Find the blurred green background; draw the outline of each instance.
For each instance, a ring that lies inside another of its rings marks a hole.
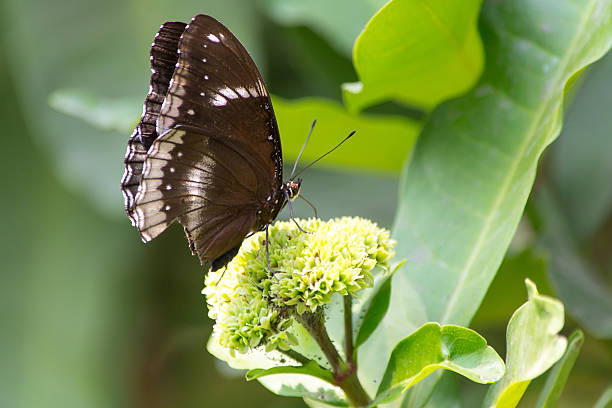
[[[176,225],[145,247],[125,215],[119,187],[128,132],[118,131],[136,121],[149,84],[148,52],[153,37],[162,21],[188,20],[197,13],[211,14],[226,24],[252,53],[279,105],[300,97],[322,97],[341,103],[341,84],[358,80],[351,63],[351,46],[363,26],[384,1],[367,1],[368,7],[351,7],[351,1],[339,1],[323,14],[315,12],[328,2],[314,1],[303,9],[296,1],[142,1],[1,0],[0,5],[0,115],[3,131],[1,210],[2,327],[0,407],[193,407],[240,406],[301,407],[302,400],[278,397],[214,359],[204,349],[212,327],[201,292],[204,270],[189,252],[182,229]],[[562,298],[580,324],[570,318],[565,331],[581,326],[600,338],[588,336],[563,402],[566,407],[589,406],[612,380],[612,348],[607,327],[588,326],[589,316],[597,314],[596,322],[608,322],[609,290],[612,280],[612,143],[611,130],[612,60],[609,56],[590,69],[573,96],[575,103],[568,111],[564,133],[544,158],[538,180],[547,187],[542,199],[530,201],[526,218],[473,326],[503,355],[505,325],[512,311],[524,301],[523,275],[534,279],[543,293],[559,295],[567,285],[552,289],[547,276],[570,264],[568,272],[594,278],[582,286],[599,288]],[[414,138],[413,124],[423,113],[386,103],[367,110],[371,121],[381,117],[395,122],[397,134],[385,136],[406,139],[392,165],[359,166],[380,141],[374,132],[359,132],[342,155],[331,156],[304,175],[303,194],[316,205],[322,219],[343,215],[365,216],[391,228],[396,207],[399,167]],[[52,109],[54,91],[73,88],[105,100],[125,117],[122,126],[97,127]],[[332,107],[320,119],[306,156],[313,159],[351,130],[369,126],[347,115],[340,120]],[[317,110],[313,109],[280,126],[296,130],[282,134],[286,165],[290,166]],[[550,253],[573,257],[558,268],[547,268]],[[485,389],[470,385],[465,394],[467,407]],[[531,386],[524,404],[529,407],[537,394]],[[311,216],[309,207],[297,204],[298,215]],[[583,298],[594,302],[584,307]]]

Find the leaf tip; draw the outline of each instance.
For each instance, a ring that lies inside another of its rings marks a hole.
[[[534,298],[534,297],[538,295],[538,291],[536,286],[534,282],[532,282],[529,278],[525,278],[525,284],[527,291],[529,301],[530,300]]]

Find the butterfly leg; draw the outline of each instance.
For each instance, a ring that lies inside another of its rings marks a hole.
[[[299,195],[299,198],[303,200],[313,209],[314,213],[314,217],[317,218],[318,218],[317,210],[315,206],[308,200],[304,197],[302,196],[304,195]]]
[[[221,281],[222,280],[224,276],[226,271],[227,271],[227,265],[225,265],[222,273],[221,276],[215,284],[215,286],[218,286]]]
[[[309,234],[312,233],[303,229],[297,222],[294,217],[293,212],[292,203],[290,199],[289,195],[287,191],[284,192],[289,206],[290,216],[291,219],[295,224],[301,232]]]
[[[267,265],[269,270],[273,275],[274,273],[274,272],[271,267],[269,255],[269,233],[268,231],[269,225],[266,225],[266,237],[265,241],[266,245],[266,253]]]

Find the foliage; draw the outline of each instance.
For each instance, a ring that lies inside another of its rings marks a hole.
[[[528,386],[530,381],[549,369],[556,361],[560,359],[566,349],[567,341],[565,337],[558,335],[564,324],[564,316],[563,305],[557,300],[539,294],[534,284],[526,279],[528,301],[515,312],[508,323],[507,338],[506,372],[502,379],[490,388],[483,405],[489,407],[512,407],[516,406]]]
[[[587,370],[589,401],[605,407],[612,399],[609,387],[612,300],[609,276],[612,203],[608,106],[612,80],[611,55],[589,67],[608,52],[612,41],[611,0],[414,1],[410,0],[314,2],[274,0],[181,3],[148,7],[140,0],[78,3],[5,0],[1,7],[3,52],[0,68],[7,78],[3,108],[8,115],[9,153],[3,163],[5,175],[19,171],[24,181],[7,180],[5,248],[16,248],[4,257],[7,270],[16,271],[7,284],[6,309],[23,311],[6,336],[16,351],[7,353],[5,368],[22,376],[6,382],[0,401],[7,406],[115,406],[134,398],[127,386],[135,371],[141,376],[143,405],[166,400],[173,406],[238,404],[269,405],[269,395],[235,391],[245,384],[221,380],[211,361],[200,360],[202,334],[183,336],[187,327],[203,325],[195,291],[202,271],[190,261],[178,232],[143,249],[124,221],[117,187],[126,137],[138,116],[147,82],[147,46],[160,22],[207,12],[227,24],[253,53],[271,86],[286,159],[296,157],[313,117],[319,122],[304,158],[311,161],[354,128],[358,135],[326,160],[331,168],[344,170],[340,185],[321,187],[329,190],[355,184],[362,190],[357,200],[331,202],[330,208],[342,215],[347,207],[379,214],[393,209],[394,192],[375,190],[384,171],[395,176],[401,170],[398,207],[392,232],[399,261],[392,278],[381,273],[350,291],[321,298],[311,317],[291,323],[282,350],[242,347],[243,353],[230,353],[217,332],[208,341],[208,351],[280,396],[303,397],[310,406],[345,406],[358,401],[408,407],[461,406],[460,392],[471,407],[483,402],[470,383],[457,386],[457,373],[479,383],[497,382],[489,387],[484,406],[515,406],[521,398],[536,403],[533,379],[553,366],[537,405],[584,403],[583,392],[562,392],[566,382],[581,385],[576,370]],[[559,336],[564,320],[563,304],[528,284],[528,301],[521,306],[520,282],[525,276],[535,280],[543,292],[554,292],[587,335]],[[515,308],[506,331],[506,366],[493,349],[503,350],[495,335]],[[298,69],[282,55],[297,55],[309,69]],[[338,174],[324,169],[313,188]],[[567,123],[560,141],[544,154],[561,130],[564,112]],[[179,350],[186,350],[185,337],[192,338],[192,350],[180,359]],[[162,374],[167,359],[179,375]],[[133,344],[133,350],[114,353],[118,345]],[[122,353],[138,356],[127,364]],[[151,322],[132,324],[147,315]],[[358,78],[342,77],[354,69]],[[305,99],[290,100],[297,93]]]

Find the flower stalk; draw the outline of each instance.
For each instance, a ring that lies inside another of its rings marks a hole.
[[[326,357],[332,368],[332,372],[335,384],[341,388],[354,407],[364,407],[368,405],[371,400],[358,378],[355,364],[345,362],[341,357],[326,331],[323,321],[323,313],[319,310],[313,313],[308,312],[295,316],[299,323],[304,327],[317,343]],[[345,337],[352,337],[352,323],[351,325],[351,332],[345,332]],[[352,341],[348,341],[350,342],[352,348]]]
[[[352,306],[352,296],[343,296],[344,306],[344,321],[345,343],[345,352],[347,363],[349,367],[353,367],[355,364],[354,358],[355,360],[353,341],[353,329]]]

